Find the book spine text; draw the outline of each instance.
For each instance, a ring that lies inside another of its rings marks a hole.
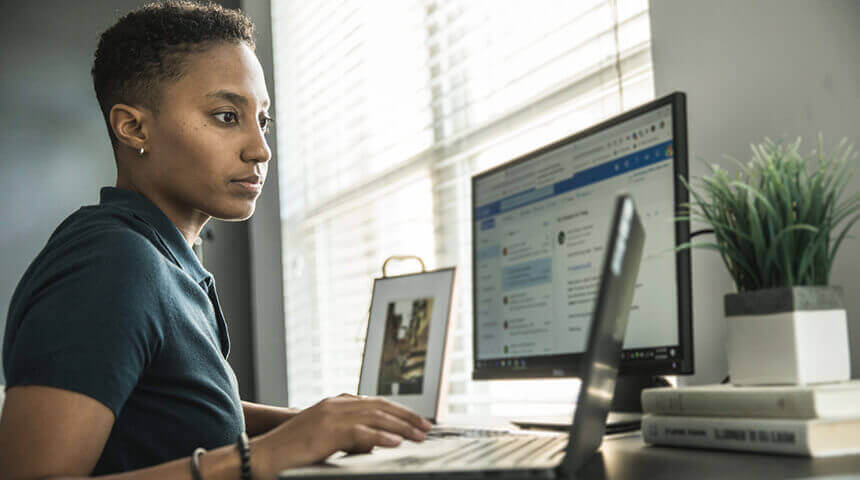
[[[805,428],[801,425],[778,425],[746,419],[714,419],[694,417],[674,417],[646,415],[641,422],[644,441],[649,444],[723,449],[802,455],[809,455]]]

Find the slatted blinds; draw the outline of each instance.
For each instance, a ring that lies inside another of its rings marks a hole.
[[[472,382],[472,345],[470,176],[563,137],[654,97],[647,0],[272,0],[281,189],[289,396],[293,406],[307,406],[326,396],[356,391],[371,287],[384,259],[397,253],[422,256],[429,268],[458,266],[452,317],[454,324],[447,409],[452,413],[515,415],[568,413],[578,388],[577,380]],[[416,264],[392,265],[391,273],[413,271]]]

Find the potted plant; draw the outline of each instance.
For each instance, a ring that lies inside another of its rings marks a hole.
[[[739,171],[733,176],[718,166],[695,187],[681,179],[691,195],[687,214],[678,220],[699,220],[708,225],[715,242],[688,243],[678,248],[700,247],[719,252],[737,288],[737,293],[725,295],[724,304],[728,330],[727,347],[730,377],[733,384],[801,384],[841,381],[850,379],[850,362],[846,315],[841,287],[829,285],[829,277],[838,250],[849,231],[860,218],[860,192],[846,192],[850,178],[857,170],[856,154],[852,154],[853,146],[843,139],[828,157],[824,152],[822,138],[819,134],[818,149],[806,158],[799,153],[801,139],[787,145],[766,139],[764,143],[752,146],[752,160],[745,164],[733,159]]]

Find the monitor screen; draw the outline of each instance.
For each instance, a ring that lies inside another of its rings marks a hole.
[[[618,193],[629,193],[635,201],[647,235],[622,354],[621,373],[676,374],[693,372],[689,252],[672,250],[689,239],[689,223],[673,221],[689,197],[678,176],[687,178],[686,118],[684,93],[675,93],[622,114],[541,149],[472,177],[474,344],[473,378],[535,378],[577,376],[587,342],[614,200]]]

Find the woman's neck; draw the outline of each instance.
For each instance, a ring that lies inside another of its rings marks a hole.
[[[125,177],[118,176],[116,183],[116,188],[128,190],[136,193],[146,198],[152,202],[163,212],[179,231],[189,246],[192,247],[200,232],[211,217],[201,212],[192,210],[186,211],[168,200],[169,199],[158,193],[156,189],[144,186]]]

